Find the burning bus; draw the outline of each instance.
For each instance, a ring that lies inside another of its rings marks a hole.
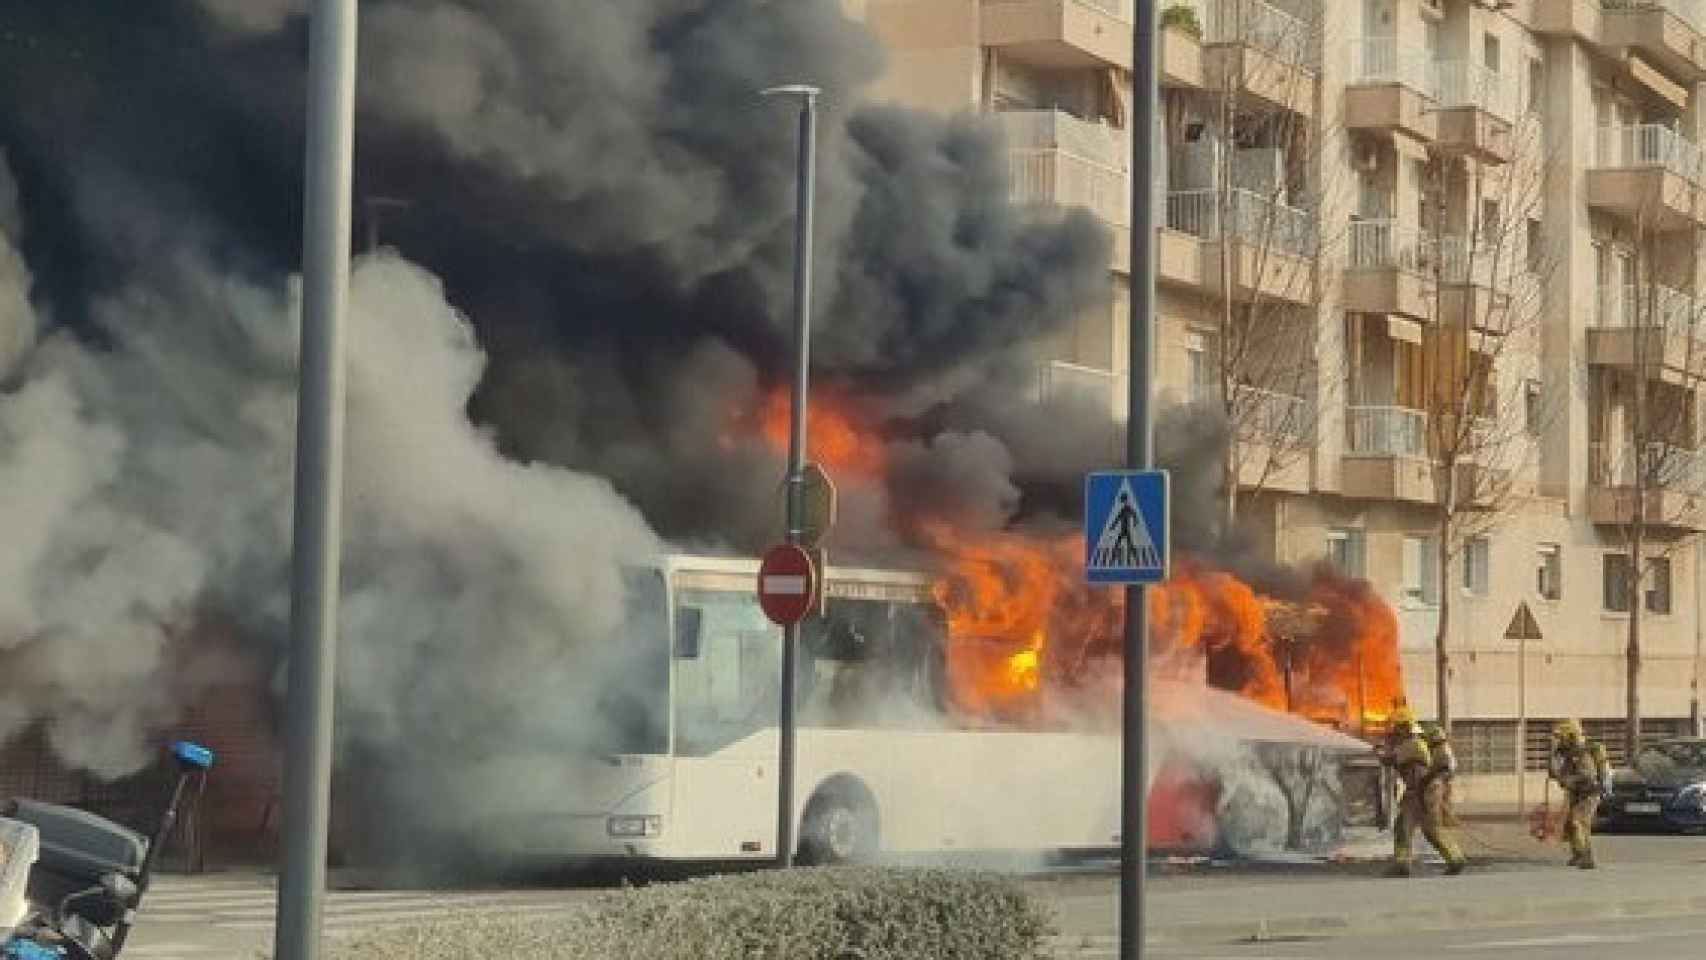
[[[928,855],[975,851],[1094,854],[1117,849],[1119,838],[1118,676],[1105,644],[1067,645],[1044,624],[1012,644],[1014,622],[974,624],[948,578],[882,570],[830,567],[825,578],[825,610],[804,625],[797,681],[800,703],[794,811],[802,859],[836,864],[891,854]],[[630,615],[600,710],[614,738],[598,757],[516,764],[489,774],[522,794],[557,798],[553,807],[495,810],[527,825],[493,833],[520,838],[507,853],[570,861],[724,862],[775,858],[781,635],[757,606],[755,560],[673,555],[628,577]],[[1360,741],[1242,695],[1178,677],[1158,679],[1153,691],[1152,844],[1199,851],[1320,844],[1332,840],[1345,808],[1340,761],[1367,750]],[[1072,600],[1064,589],[1045,598],[1043,620],[1088,615],[1103,638],[1118,620]],[[999,597],[974,598],[985,617],[1000,617]],[[1044,571],[1020,571],[1022,583],[1035,586]]]

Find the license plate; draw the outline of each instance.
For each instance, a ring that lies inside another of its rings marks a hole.
[[[1648,802],[1632,802],[1627,804],[1625,808],[1628,813],[1635,814],[1659,814],[1662,806],[1658,803]]]

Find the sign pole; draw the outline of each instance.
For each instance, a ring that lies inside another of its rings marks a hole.
[[[788,95],[800,97],[801,105],[799,116],[794,294],[795,364],[791,408],[791,434],[787,479],[787,542],[798,546],[804,538],[805,472],[810,354],[810,309],[812,270],[812,238],[815,198],[816,100],[820,89],[801,84],[766,89],[765,95]],[[781,686],[776,857],[778,867],[785,869],[792,866],[795,842],[793,820],[796,734],[795,700],[799,626],[797,621],[784,627]]]
[[[1130,279],[1127,466],[1135,470],[1149,470],[1153,460],[1152,413],[1150,408],[1152,319],[1155,293],[1154,209],[1155,155],[1153,139],[1159,103],[1156,3],[1135,3],[1132,144]],[[1147,755],[1148,651],[1146,589],[1141,585],[1127,586],[1125,600],[1121,830],[1122,850],[1119,919],[1119,960],[1142,960],[1145,936],[1144,911],[1147,850]]]
[[[302,307],[291,591],[291,640],[288,663],[286,746],[282,804],[282,874],[279,882],[274,955],[281,960],[312,960],[320,956],[329,823],[339,589],[344,408],[344,329],[349,293],[357,27],[357,0],[316,0],[310,22]]]
[[[1526,705],[1526,646],[1527,640],[1526,630],[1518,642],[1519,650],[1517,676],[1518,697],[1517,748],[1517,787],[1518,815],[1523,816],[1526,812],[1526,724],[1527,720]]]

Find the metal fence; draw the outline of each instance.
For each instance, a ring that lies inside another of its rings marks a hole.
[[[1240,421],[1239,430],[1248,436],[1288,439],[1308,439],[1312,436],[1314,419],[1310,414],[1311,407],[1306,399],[1277,391],[1249,386],[1240,385],[1235,388],[1235,407]]]
[[[1315,63],[1314,25],[1264,0],[1199,0],[1204,42],[1212,43],[1246,43],[1262,48],[1285,63],[1312,67]]]
[[[1436,80],[1435,93],[1441,108],[1475,107],[1502,119],[1511,120],[1516,116],[1519,103],[1518,89],[1514,77],[1506,76],[1481,64],[1463,60],[1442,60],[1433,64],[1432,71]]]
[[[1437,96],[1437,69],[1426,51],[1421,46],[1401,45],[1395,36],[1366,37],[1353,43],[1353,83],[1366,84],[1399,83],[1431,97]]]
[[[1645,476],[1650,486],[1687,492],[1699,492],[1706,481],[1706,455],[1698,449],[1660,442],[1651,442],[1645,445],[1643,457],[1634,443],[1614,444],[1598,441],[1589,444],[1590,462],[1590,482],[1600,486],[1621,487],[1634,486],[1640,476]]]
[[[1061,150],[1106,167],[1126,169],[1126,139],[1123,133],[1108,125],[1083,119],[1056,109],[1002,111],[997,114],[1010,147],[1022,150]]]
[[[1427,414],[1423,411],[1397,406],[1358,406],[1347,407],[1349,454],[1359,456],[1394,457],[1424,457],[1427,450]]]
[[[1701,182],[1706,171],[1706,161],[1699,146],[1688,140],[1678,132],[1660,124],[1607,125],[1598,129],[1596,166],[1603,168],[1660,167],[1694,182]]]
[[[1641,326],[1683,333],[1692,333],[1697,312],[1694,296],[1686,292],[1660,284],[1604,286],[1597,289],[1596,326],[1610,328]]]
[[[1213,188],[1171,192],[1167,199],[1167,227],[1205,239],[1219,239],[1223,228],[1247,242],[1303,257],[1313,256],[1316,251],[1317,239],[1314,216],[1306,211],[1275,202],[1255,192],[1239,188],[1222,191]]]

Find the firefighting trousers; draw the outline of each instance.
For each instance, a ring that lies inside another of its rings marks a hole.
[[[1418,792],[1407,789],[1399,803],[1394,829],[1394,862],[1408,867],[1414,861],[1413,842],[1414,833],[1419,828],[1423,835],[1449,864],[1464,863],[1464,857],[1446,826],[1447,814],[1445,783],[1436,780]]]
[[[1591,861],[1593,856],[1591,830],[1601,797],[1598,793],[1570,794],[1564,829],[1565,839],[1570,847],[1574,859]]]

